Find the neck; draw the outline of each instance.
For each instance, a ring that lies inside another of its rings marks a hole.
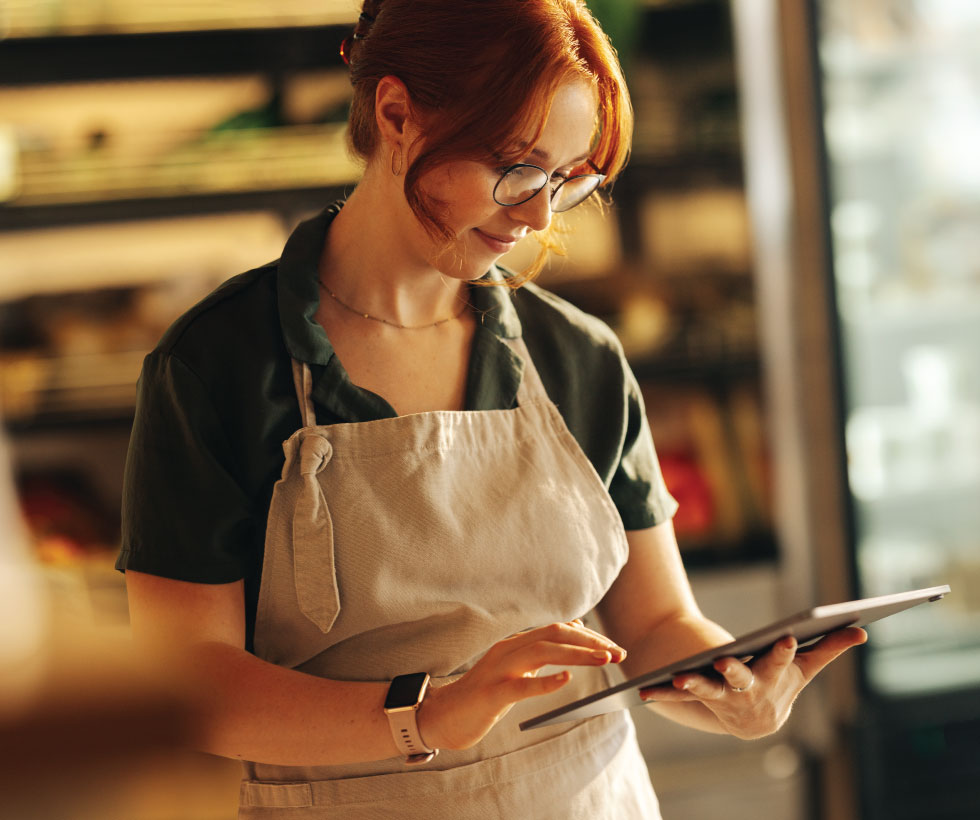
[[[321,282],[345,304],[360,312],[396,325],[412,327],[430,325],[460,313],[460,301],[464,296],[464,282],[445,275],[433,267],[418,244],[418,232],[409,229],[414,226],[414,216],[401,196],[390,189],[402,179],[383,174],[369,164],[364,177],[333,221],[321,256],[319,273]]]

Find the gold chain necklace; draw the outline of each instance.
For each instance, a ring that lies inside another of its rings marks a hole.
[[[398,329],[416,330],[432,328],[458,319],[466,309],[467,306],[465,302],[461,309],[454,315],[429,324],[413,326],[404,325],[357,310],[344,302],[329,288],[318,278],[318,283],[322,289],[328,293],[341,307],[354,314],[362,318],[371,320],[391,326]]]

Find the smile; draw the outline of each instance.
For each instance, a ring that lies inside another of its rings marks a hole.
[[[504,253],[512,249],[518,241],[518,237],[500,237],[489,234],[475,227],[474,231],[481,239],[486,244],[496,253]]]

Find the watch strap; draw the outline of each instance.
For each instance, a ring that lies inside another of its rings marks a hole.
[[[390,728],[397,747],[406,757],[406,763],[415,764],[426,762],[435,756],[436,751],[426,746],[422,739],[418,729],[417,720],[417,708],[407,708],[388,711],[387,714]]]
[[[426,675],[420,686],[419,691],[414,703],[392,708],[384,708],[388,720],[391,733],[397,747],[406,757],[405,762],[409,765],[416,765],[427,762],[438,754],[438,750],[431,749],[424,742],[418,729],[417,716],[427,689],[429,679]]]

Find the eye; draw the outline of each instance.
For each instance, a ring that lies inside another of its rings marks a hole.
[[[571,175],[556,173],[552,175],[550,183],[552,192],[553,191],[557,190],[558,187],[569,179]]]
[[[536,169],[526,166],[519,165],[515,166],[506,166],[500,169],[500,173],[506,173],[508,177],[516,182],[525,179],[530,178],[537,173]]]

